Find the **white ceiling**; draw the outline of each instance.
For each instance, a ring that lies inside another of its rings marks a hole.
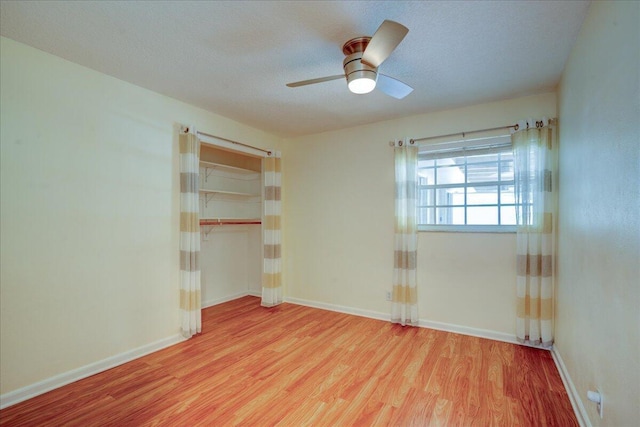
[[[544,92],[555,89],[590,2],[580,1],[98,1],[2,1],[0,5],[0,34],[4,36],[115,77],[283,137],[303,135],[462,106]],[[353,37],[373,34],[385,18],[400,22],[411,31],[379,70],[412,86],[415,91],[400,101],[378,91],[365,95],[356,95],[349,92],[343,79],[297,88],[287,88],[285,83],[342,73],[342,43]]]

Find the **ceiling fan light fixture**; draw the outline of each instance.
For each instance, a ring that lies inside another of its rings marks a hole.
[[[352,93],[359,94],[365,94],[375,90],[377,79],[377,72],[372,69],[359,69],[355,71],[348,70],[346,66],[348,88]]]
[[[348,80],[348,87],[351,92],[357,94],[365,94],[370,92],[374,90],[376,85],[376,80],[368,76],[364,77],[356,77]]]

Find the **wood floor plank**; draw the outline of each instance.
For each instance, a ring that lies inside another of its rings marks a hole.
[[[187,341],[15,405],[0,411],[0,426],[178,426],[276,426],[426,426],[504,426],[578,426],[570,402],[551,356],[546,351],[429,329],[404,327],[381,321],[289,304],[271,308],[261,307],[257,297],[245,297],[203,310],[203,333]]]
[[[325,402],[313,399],[305,399],[302,403],[295,408],[289,408],[287,414],[275,425],[280,427],[291,426],[312,426],[317,424],[317,419],[325,406]]]

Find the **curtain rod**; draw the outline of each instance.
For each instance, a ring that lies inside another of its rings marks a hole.
[[[246,144],[235,141],[221,137],[202,132],[198,131],[197,130],[197,134],[207,136],[213,138],[219,139],[220,140],[238,145],[256,150],[266,153],[270,156],[273,153],[269,150],[266,150]],[[184,130],[185,134],[189,132],[189,128],[187,126]]]
[[[521,127],[517,123],[513,125],[503,126],[491,128],[469,131],[458,132],[450,134],[434,136],[415,139],[411,139],[409,143],[413,144],[420,141],[424,141],[433,139],[450,137],[458,135],[462,135],[463,139],[466,135],[471,134],[485,132],[504,129],[508,129],[512,128],[517,131]],[[549,119],[549,124],[555,124],[555,118],[551,118],[553,119]],[[541,127],[543,126],[542,122],[536,122],[536,127]],[[529,124],[527,122],[527,128],[529,128]]]

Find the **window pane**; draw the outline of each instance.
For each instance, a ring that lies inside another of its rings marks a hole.
[[[456,184],[465,182],[464,170],[464,166],[451,166],[447,167],[439,167],[436,169],[437,181],[437,185],[450,184]]]
[[[497,186],[477,186],[475,187],[469,187],[467,195],[467,205],[493,204],[497,204],[498,202]]]
[[[434,194],[435,190],[433,189],[429,189],[419,188],[417,191],[417,205],[420,206],[434,205]]]
[[[493,162],[497,162],[498,160],[498,152],[493,154],[473,155],[469,155],[467,158],[467,163]]]
[[[508,161],[513,162],[513,158],[514,159],[512,151],[504,151],[500,153],[500,160],[504,161]]]
[[[436,208],[436,214],[437,224],[462,225],[464,225],[464,207],[456,207],[454,208]]]
[[[467,207],[467,224],[472,225],[498,225],[498,206],[492,207]]]
[[[509,185],[507,186],[502,186],[500,187],[501,195],[501,204],[514,204],[515,202],[514,187],[513,185]]]
[[[435,224],[435,208],[418,208],[417,216],[417,223],[420,224]]]
[[[492,163],[486,163],[476,164],[472,163],[468,164],[467,169],[467,183],[476,183],[496,181],[498,180],[498,162]]]
[[[515,212],[515,206],[504,206],[500,208],[501,216],[501,225],[516,225]]]
[[[432,168],[421,168],[423,169],[418,169],[418,183],[421,185],[432,185],[435,183],[434,176],[434,169]]]
[[[440,206],[445,205],[457,205],[464,206],[464,188],[448,188],[444,189],[436,189],[436,204]]]
[[[509,181],[514,180],[514,178],[513,161],[502,161],[501,164],[501,175],[500,179],[503,181]]]
[[[419,168],[428,167],[433,167],[435,163],[433,159],[428,159],[420,158],[418,162],[418,166]]]
[[[459,156],[457,157],[450,157],[438,158],[436,161],[437,166],[450,166],[463,165],[464,163],[464,156]]]

